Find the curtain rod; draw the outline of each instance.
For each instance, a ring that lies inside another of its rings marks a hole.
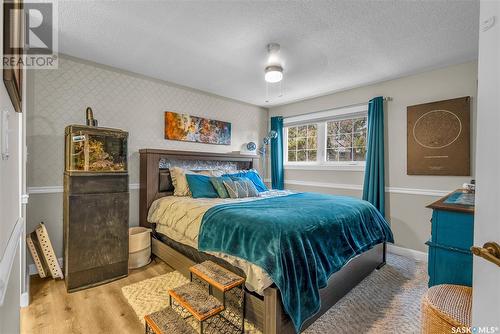
[[[332,108],[316,111],[299,114],[291,116],[283,117],[283,119],[294,117],[303,116],[310,114],[316,113],[333,110],[342,109],[346,108],[359,106],[368,104],[369,102],[370,101],[366,102],[365,102],[347,105],[342,106],[338,107]],[[393,100],[393,98],[388,96],[382,98],[384,102],[389,102]]]

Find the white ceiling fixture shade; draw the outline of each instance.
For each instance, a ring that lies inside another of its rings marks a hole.
[[[283,78],[283,69],[281,66],[277,65],[272,65],[274,66],[267,66],[265,69],[265,81],[269,83],[275,83],[280,82]]]

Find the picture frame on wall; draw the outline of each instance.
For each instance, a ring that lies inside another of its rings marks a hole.
[[[226,145],[231,145],[231,123],[192,115],[167,111],[164,116],[165,126],[164,133],[165,139],[172,140],[194,142],[209,144]]]
[[[13,57],[16,59],[23,59],[24,32],[23,15],[23,0],[3,1],[3,60],[6,57]],[[23,66],[19,61],[19,64],[13,67],[3,67],[3,80],[13,106],[16,112],[22,112],[22,91],[23,79]]]
[[[470,96],[416,105],[407,107],[407,175],[471,176],[470,142]]]

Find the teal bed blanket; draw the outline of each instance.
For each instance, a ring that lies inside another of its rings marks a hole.
[[[375,207],[365,201],[349,197],[312,193],[297,193],[290,195],[237,203],[217,205],[209,209],[203,217],[199,235],[199,250],[221,252],[242,258],[263,268],[268,274],[281,292],[284,309],[293,321],[296,331],[300,332],[303,323],[321,309],[319,290],[327,285],[329,277],[343,267],[350,259],[382,242],[393,242],[392,233],[387,223]]]

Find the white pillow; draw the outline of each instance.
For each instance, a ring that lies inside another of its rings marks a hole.
[[[171,168],[170,169],[170,173],[172,181],[174,188],[174,196],[191,196],[191,195],[185,174],[186,174],[186,172],[190,173],[191,172],[179,167],[173,167]]]

